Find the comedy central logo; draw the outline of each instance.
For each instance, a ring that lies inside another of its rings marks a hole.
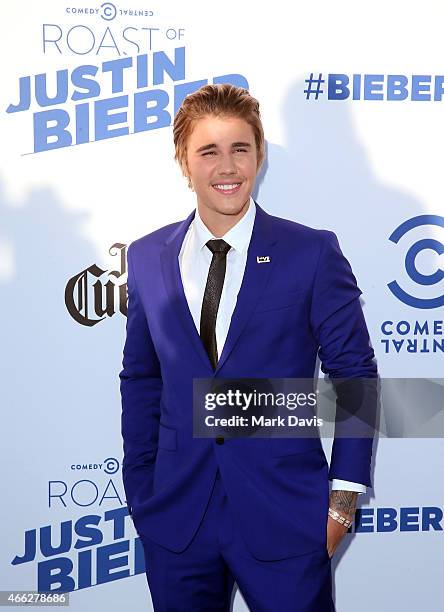
[[[65,13],[72,15],[79,15],[89,17],[99,16],[106,21],[111,21],[119,16],[132,17],[152,17],[154,14],[152,10],[148,10],[145,8],[134,8],[130,9],[126,8],[122,9],[118,8],[113,2],[104,2],[98,7],[73,6],[65,6]]]
[[[405,257],[405,270],[409,278],[416,285],[419,294],[424,293],[424,287],[433,287],[434,291],[432,297],[420,297],[401,287],[397,280],[393,280],[387,285],[391,292],[402,302],[415,308],[426,309],[434,309],[444,305],[444,270],[437,264],[432,266],[432,270],[427,272],[418,270],[418,257],[426,258],[429,267],[432,260],[430,255],[434,253],[439,257],[444,253],[444,245],[442,241],[430,236],[431,227],[438,228],[444,228],[444,217],[437,215],[429,215],[425,214],[414,217],[404,222],[395,229],[389,238],[393,243],[398,245],[404,237],[408,237],[409,232],[420,227],[424,227],[424,234],[429,234],[419,239],[408,248]]]

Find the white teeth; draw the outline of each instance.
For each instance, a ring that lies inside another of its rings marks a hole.
[[[218,185],[220,184],[214,185],[215,188],[223,190],[231,190],[235,188],[241,184],[239,183],[235,183],[237,184],[227,185]]]

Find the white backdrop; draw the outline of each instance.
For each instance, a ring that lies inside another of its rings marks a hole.
[[[123,304],[126,246],[133,240],[165,224],[185,218],[196,204],[173,158],[172,128],[166,118],[174,115],[174,99],[183,84],[237,74],[260,102],[267,143],[267,160],[253,196],[270,213],[335,232],[362,288],[364,311],[382,377],[430,378],[443,376],[443,270],[444,216],[441,142],[444,138],[442,87],[442,27],[444,12],[441,3],[380,2],[276,2],[270,5],[227,1],[220,5],[172,1],[147,5],[126,0],[117,3],[26,1],[1,8],[2,63],[0,169],[0,292],[2,308],[2,478],[1,589],[30,590],[56,588],[59,571],[71,593],[71,609],[80,611],[121,610],[127,603],[134,612],[150,609],[150,598],[134,529],[125,509],[121,472],[120,401],[118,381],[125,331]],[[362,513],[361,530],[347,534],[332,559],[337,612],[399,609],[437,611],[443,610],[441,587],[443,564],[443,439],[430,439],[382,439],[376,444],[372,488],[358,500]],[[437,277],[425,285],[405,269],[404,259],[411,246],[426,238],[438,247],[420,250],[415,261],[418,273]],[[354,96],[338,100],[328,74],[362,81]],[[134,133],[144,121],[143,109],[134,110],[134,95],[155,97],[164,110],[161,114],[151,102],[146,129]],[[304,93],[310,73],[325,80],[318,98]],[[395,243],[389,236],[402,224],[423,215],[434,215],[420,220]],[[138,82],[135,66],[138,54],[148,67],[148,83]],[[57,88],[56,71],[68,70],[68,98],[63,100],[63,72]],[[169,58],[171,75],[159,80],[159,64]],[[395,280],[408,296],[402,301],[387,286]],[[110,103],[109,130],[118,130],[106,138],[100,138]],[[248,609],[238,591],[233,608],[237,611]],[[45,130],[53,132],[56,118],[60,139],[46,138]],[[87,65],[89,83],[76,80]],[[429,331],[414,335],[415,322]],[[332,440],[324,440],[328,458]],[[121,68],[131,57],[132,67]]]

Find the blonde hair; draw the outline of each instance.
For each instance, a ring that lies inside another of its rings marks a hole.
[[[191,94],[187,95],[184,99],[174,119],[173,134],[175,153],[174,159],[178,162],[184,176],[188,178],[188,186],[192,187],[187,167],[187,150],[186,143],[194,127],[195,122],[205,116],[234,117],[245,120],[252,128],[254,133],[257,155],[257,164],[258,170],[265,157],[265,138],[259,110],[259,102],[249,94],[248,90],[228,84],[207,84]]]

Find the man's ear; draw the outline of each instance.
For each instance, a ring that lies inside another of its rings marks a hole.
[[[188,187],[192,190],[194,191],[194,188],[193,188],[191,179],[189,171],[187,165],[186,166],[186,162],[182,168],[182,170],[183,176],[187,179]]]
[[[188,187],[193,190],[190,174],[187,163],[186,156],[182,163],[181,167],[183,175],[187,180],[188,182]]]
[[[265,160],[265,156],[264,156],[259,164],[258,163],[256,175],[259,175],[260,172],[262,167]]]
[[[185,155],[181,164],[181,168],[182,170],[183,176],[189,179],[190,173],[188,167],[186,155],[186,152]]]

